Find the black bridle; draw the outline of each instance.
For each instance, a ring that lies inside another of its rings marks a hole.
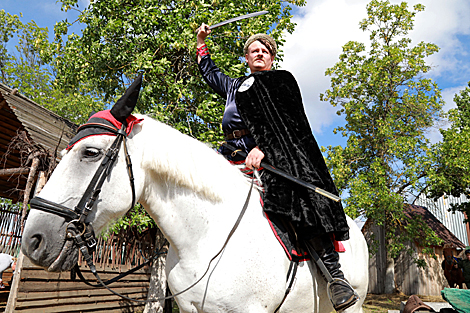
[[[79,270],[78,266],[74,266],[77,273],[86,284],[95,287],[104,287],[114,294],[130,301],[145,303],[171,299],[187,291],[199,283],[206,275],[209,271],[211,263],[222,253],[241,221],[248,206],[252,191],[254,181],[253,177],[251,181],[251,185],[244,205],[237,220],[230,232],[223,246],[215,256],[210,261],[205,273],[195,282],[185,289],[173,295],[156,299],[148,300],[140,300],[131,298],[121,294],[109,288],[107,285],[138,269],[133,269],[117,277],[105,282],[102,281],[98,274],[92,258],[92,252],[96,247],[97,242],[91,222],[86,221],[88,215],[92,210],[95,202],[101,192],[101,188],[117,159],[122,142],[123,143],[127,167],[132,193],[132,202],[130,208],[134,206],[136,198],[132,165],[127,149],[127,145],[126,141],[127,137],[125,124],[120,130],[106,124],[91,123],[82,125],[79,129],[79,131],[85,128],[100,128],[111,132],[116,135],[116,138],[103,159],[78,204],[73,210],[65,206],[39,197],[34,197],[30,202],[31,209],[36,209],[57,215],[65,218],[68,222],[66,229],[66,240],[74,240],[85,259],[90,270],[98,280],[99,285],[92,285],[86,282]],[[294,274],[291,277],[291,281],[283,299],[279,305],[275,312],[277,312],[285,300],[291,289],[295,276],[297,264],[295,264]],[[162,253],[158,252],[146,262],[138,267],[139,269]],[[293,263],[292,261],[286,278],[289,278],[292,268]]]
[[[117,159],[121,145],[123,145],[126,159],[126,163],[132,191],[132,201],[130,208],[134,206],[136,198],[132,165],[127,148],[127,142],[126,125],[122,125],[121,129],[105,124],[93,123],[82,125],[79,130],[87,128],[99,128],[116,135],[116,138],[102,160],[98,168],[78,204],[72,209],[57,203],[38,197],[34,197],[30,202],[31,208],[54,214],[63,217],[68,223],[66,227],[66,240],[74,240],[84,257],[91,271],[97,276],[96,268],[92,259],[92,252],[96,247],[97,242],[91,222],[86,221],[89,213],[93,210],[93,206],[101,191],[102,186],[105,180],[109,175],[111,170]]]

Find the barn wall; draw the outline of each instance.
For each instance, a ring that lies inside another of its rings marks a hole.
[[[436,259],[422,253],[420,247],[418,250],[418,254],[420,258],[424,258],[426,261],[428,266],[424,269],[419,269],[419,273],[420,283],[418,293],[424,295],[434,295],[441,296],[441,291],[445,288],[449,288],[449,286],[446,279],[445,280],[444,272],[441,267],[441,264],[444,259],[442,247],[435,247],[435,253]],[[455,257],[457,254],[457,250],[453,250]]]
[[[99,288],[90,287],[80,281],[78,277],[72,281],[70,272],[56,273],[51,273],[32,264],[29,259],[21,255],[21,270],[15,274],[20,276],[14,278],[18,280],[18,286],[15,294],[11,294],[9,298],[15,297],[16,301],[9,301],[6,312],[22,312],[26,313],[53,312],[142,312],[145,305],[139,303],[128,301],[114,295],[103,287]],[[112,289],[127,296],[141,300],[146,300],[150,276],[148,268],[140,270],[110,285]],[[119,274],[119,269],[108,266],[97,268],[100,278],[104,281],[114,277]],[[86,279],[93,283],[97,281],[86,265],[82,264],[81,270]],[[128,270],[124,267],[123,271]]]
[[[413,260],[417,255],[416,248],[413,243],[413,253],[411,256],[408,252],[401,253],[395,261],[395,282],[397,289],[408,295],[419,294],[418,292],[420,284],[420,279],[417,266],[414,264]],[[410,245],[408,243],[407,247],[408,249]]]
[[[418,247],[413,243],[414,254],[410,255],[404,251],[395,261],[395,281],[397,289],[407,295],[414,295],[412,294],[431,296],[440,296],[443,289],[449,287],[443,271],[441,267],[441,263],[444,259],[442,251],[443,247],[435,247],[435,252],[436,260],[431,256],[422,253],[422,249]],[[380,294],[384,292],[385,262],[385,246],[380,244],[378,253],[370,255],[369,266],[369,292],[375,294]],[[412,260],[416,257],[426,260],[427,267],[423,269],[418,267]],[[458,251],[456,249],[453,255],[457,255]],[[366,235],[367,242],[370,237]]]
[[[386,259],[384,237],[384,232],[383,228],[381,228],[367,224],[365,229],[363,229],[363,233],[366,239],[368,245],[369,255],[369,281],[368,292],[375,294],[380,294],[384,293],[385,287],[385,281],[384,281],[386,269]],[[372,246],[371,245],[373,235],[378,242],[378,247]]]

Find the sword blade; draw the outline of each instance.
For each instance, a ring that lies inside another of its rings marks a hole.
[[[256,12],[240,16],[227,20],[224,21],[210,26],[209,29],[211,30],[218,27],[234,22],[245,19],[253,17],[260,15],[263,15],[269,13],[268,11],[260,11]]]

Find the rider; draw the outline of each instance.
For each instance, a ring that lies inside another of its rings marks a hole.
[[[458,266],[458,267],[463,269],[463,271],[464,281],[468,290],[470,287],[470,247],[467,247],[466,251],[465,249],[465,258],[459,261]]]
[[[336,311],[342,310],[354,304],[357,300],[355,293],[349,284],[345,282],[344,275],[340,269],[339,256],[334,247],[332,236],[339,241],[349,239],[349,233],[345,215],[340,203],[334,203],[331,207],[325,203],[331,204],[323,200],[314,205],[320,212],[308,212],[303,208],[291,208],[291,210],[302,210],[301,215],[311,214],[314,218],[305,218],[301,221],[289,220],[308,249],[314,249],[320,257],[334,281],[330,286],[331,300]],[[250,168],[258,168],[265,155],[261,150],[241,117],[235,100],[237,92],[241,84],[246,77],[234,78],[229,77],[221,72],[211,59],[204,39],[212,32],[204,22],[197,31],[197,59],[200,71],[207,84],[217,93],[226,99],[225,110],[222,122],[222,127],[227,143],[247,153],[245,161],[246,166]],[[277,51],[277,45],[271,37],[265,34],[257,34],[252,36],[245,42],[244,49],[245,58],[252,74],[271,70]],[[320,151],[315,141],[315,150],[319,153],[311,157],[316,158],[314,164],[320,164],[321,168],[317,173],[326,173],[324,179],[330,182],[336,192],[336,189],[329,174]],[[232,161],[238,161],[240,157],[231,155],[232,151],[222,146],[219,151]],[[318,229],[327,229],[331,229],[320,234]],[[285,219],[287,215],[283,214],[281,218]],[[298,150],[291,146],[292,151]]]

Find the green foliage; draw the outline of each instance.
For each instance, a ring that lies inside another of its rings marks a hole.
[[[430,172],[428,183],[430,184],[428,191],[429,196],[436,199],[442,196],[449,195],[459,197],[463,194],[470,199],[470,157],[470,82],[469,86],[455,95],[454,101],[458,108],[449,110],[449,116],[450,128],[440,130],[444,140],[436,145],[433,150],[433,160],[436,165],[433,171]],[[470,203],[463,203],[459,205],[453,205],[452,211],[461,211],[470,216]]]
[[[108,237],[112,233],[118,234],[122,229],[126,230],[128,228],[135,228],[139,234],[143,232],[148,229],[156,226],[155,221],[150,217],[142,206],[139,204],[132,209],[127,212],[127,214],[120,218],[110,225],[103,235],[104,237]]]
[[[34,21],[24,24],[17,15],[11,15],[0,10],[0,64],[1,74],[0,81],[11,88],[17,88],[22,94],[41,105],[78,124],[85,122],[88,118],[89,113],[94,110],[101,110],[104,105],[88,90],[78,89],[66,91],[55,82],[55,69],[53,60],[51,58],[47,64],[42,54],[50,50],[51,46],[48,40],[47,28],[39,28]],[[13,39],[17,41],[14,51],[9,51],[7,47],[8,42]]]
[[[147,113],[185,133],[207,142],[215,142],[223,138],[220,125],[224,106],[224,101],[210,90],[199,74],[196,61],[196,41],[195,30],[203,22],[212,24],[247,13],[262,10],[269,10],[270,14],[227,25],[215,30],[206,41],[214,60],[226,74],[233,76],[242,76],[248,69],[240,60],[245,39],[253,33],[269,31],[281,46],[284,41],[281,36],[283,31],[293,32],[294,27],[288,4],[303,5],[305,0],[263,0],[259,1],[247,0],[195,0],[177,1],[155,0],[103,0],[92,2],[90,6],[81,12],[77,21],[83,24],[82,35],[67,34],[71,24],[66,20],[56,24],[54,45],[42,55],[47,59],[55,59],[57,63],[57,76],[59,84],[70,89],[86,86],[97,93],[103,95],[106,101],[111,101],[122,94],[129,82],[133,80],[138,72],[145,71],[143,87],[137,109],[142,113]],[[78,7],[78,0],[61,0],[63,11]],[[283,59],[281,50],[278,59]]]
[[[422,76],[430,70],[424,59],[439,50],[435,44],[421,42],[411,47],[411,39],[406,37],[413,28],[413,21],[417,12],[424,10],[424,6],[418,4],[410,11],[406,3],[392,5],[387,1],[372,0],[367,7],[368,17],[360,23],[360,29],[370,32],[370,49],[366,52],[366,45],[358,42],[349,42],[344,46],[339,62],[326,71],[326,75],[331,76],[331,87],[321,96],[321,100],[328,101],[334,106],[339,108],[337,114],[345,117],[347,124],[334,130],[348,138],[346,147],[334,147],[322,148],[328,153],[327,161],[338,188],[349,193],[349,197],[345,201],[345,211],[353,217],[363,214],[378,225],[385,227],[388,251],[391,256],[396,256],[405,246],[406,242],[419,239],[425,246],[435,242],[432,232],[425,223],[413,224],[416,229],[409,226],[403,227],[402,222],[405,218],[403,211],[405,199],[413,192],[422,188],[423,179],[431,165],[428,155],[431,146],[425,134],[442,115],[443,102],[437,84]]]

